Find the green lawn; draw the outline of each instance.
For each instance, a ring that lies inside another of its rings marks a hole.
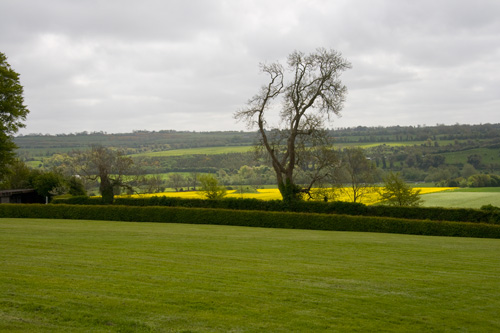
[[[0,219],[0,331],[11,332],[110,332],[230,332],[350,331],[369,332],[379,331],[418,332],[492,332],[500,329],[500,240],[432,237],[365,233],[288,230],[192,225],[55,220]]]
[[[481,206],[491,204],[491,205],[500,207],[500,188],[465,188],[451,191],[448,191],[433,193],[422,195],[423,202],[423,206],[430,207],[439,207],[462,208],[480,208]]]

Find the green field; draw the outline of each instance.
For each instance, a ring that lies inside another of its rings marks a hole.
[[[128,155],[134,157],[159,157],[172,156],[195,155],[211,155],[231,153],[245,153],[251,151],[253,148],[253,146],[224,146],[220,147],[212,147],[196,148],[180,149],[170,150],[155,152],[151,152],[136,154]]]
[[[110,332],[286,332],[295,331],[318,332],[324,331],[395,332],[492,332],[500,329],[500,240],[484,239],[431,237],[365,233],[286,230],[195,225],[53,220],[0,219],[0,332]]]
[[[470,149],[462,151],[450,152],[441,154],[445,157],[446,163],[451,164],[463,164],[467,163],[468,156],[476,154],[482,156],[482,163],[488,164],[495,163],[500,163],[500,148],[477,148],[475,149]]]
[[[460,208],[479,208],[484,205],[491,205],[500,207],[500,188],[489,188],[466,188],[422,195],[423,202],[423,206],[428,207],[437,207]]]

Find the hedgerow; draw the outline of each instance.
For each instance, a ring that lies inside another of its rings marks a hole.
[[[480,223],[449,222],[384,217],[360,216],[329,214],[285,212],[255,211],[203,208],[167,207],[152,206],[146,207],[121,206],[79,205],[1,204],[0,209],[0,217],[17,218],[37,218],[99,220],[145,222],[181,223],[225,225],[274,228],[304,229],[342,231],[377,232],[422,235],[494,238],[500,238],[500,225]]]
[[[229,209],[236,210],[252,210],[286,212],[295,212],[329,214],[339,214],[412,219],[440,221],[487,223],[500,224],[500,211],[494,210],[427,207],[404,207],[373,205],[369,206],[359,203],[344,202],[340,201],[330,202],[305,201],[295,203],[293,207],[287,206],[282,200],[266,200],[233,198],[227,198],[219,200],[190,199],[160,196],[147,198],[115,198],[115,205],[136,206],[155,206],[201,208]],[[53,204],[68,204],[101,205],[100,198],[78,197],[73,197],[66,199],[54,199]]]

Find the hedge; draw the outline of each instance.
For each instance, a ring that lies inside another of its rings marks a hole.
[[[281,212],[287,211],[296,212],[328,214],[338,214],[372,216],[441,221],[470,222],[500,224],[500,212],[494,210],[460,209],[433,207],[401,207],[374,205],[368,206],[360,203],[340,202],[326,202],[304,201],[295,203],[293,207],[288,207],[282,200],[273,200],[267,201],[255,199],[227,198],[221,200],[189,199],[161,196],[155,196],[148,198],[115,198],[115,205],[138,206],[154,206],[225,209],[246,210],[276,211]],[[54,199],[53,204],[70,204],[101,205],[100,198],[77,197],[63,199]]]
[[[500,226],[491,224],[458,222],[440,222],[436,221],[379,217],[308,213],[253,211],[201,208],[167,207],[149,207],[81,205],[0,204],[0,217],[19,218],[81,219],[86,220],[99,220],[145,222],[183,223],[279,228],[342,231],[377,232],[422,235],[492,238],[500,238]]]

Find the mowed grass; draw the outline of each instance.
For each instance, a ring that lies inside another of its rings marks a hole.
[[[455,190],[429,194],[422,196],[423,202],[423,206],[430,207],[442,207],[465,208],[480,208],[484,205],[491,205],[500,207],[500,188],[465,188]]]
[[[493,332],[500,331],[500,240],[485,239],[432,237],[385,234],[268,229],[223,226],[56,220],[0,219],[0,331],[16,332],[149,332],[330,332],[334,331],[385,332]]]

